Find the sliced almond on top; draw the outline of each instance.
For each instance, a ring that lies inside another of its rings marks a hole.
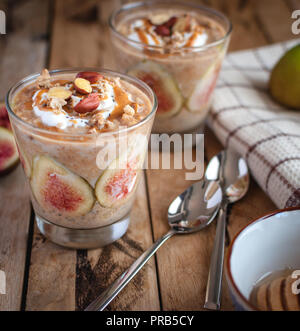
[[[49,89],[48,93],[48,97],[50,98],[54,98],[63,99],[65,100],[70,98],[72,94],[73,93],[69,90],[68,90],[61,86],[56,86],[58,87],[53,87]]]
[[[155,25],[159,25],[164,23],[167,22],[170,17],[168,14],[155,14],[151,15],[150,19],[151,23]]]
[[[186,17],[181,17],[178,19],[177,20],[172,29],[173,32],[178,32],[182,33],[189,30],[190,24],[190,16],[184,16]]]
[[[92,92],[91,82],[86,79],[82,78],[76,78],[74,82],[74,86],[77,92],[84,94],[88,94]]]

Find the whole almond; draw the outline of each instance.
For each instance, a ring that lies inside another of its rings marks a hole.
[[[99,96],[98,93],[92,93],[90,94],[79,102],[74,108],[74,110],[78,113],[86,113],[90,112],[94,110],[99,106],[100,102]]]
[[[158,25],[160,26],[157,26],[154,30],[157,34],[164,37],[169,36],[170,36],[171,32],[171,30],[167,27],[163,25]]]
[[[103,75],[99,74],[101,73],[89,71],[84,71],[86,72],[79,72],[76,76],[76,78],[83,78],[87,80],[92,84],[96,83],[100,80],[99,79],[103,78]]]

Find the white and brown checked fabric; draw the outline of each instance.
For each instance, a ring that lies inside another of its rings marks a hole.
[[[209,124],[217,136],[226,148],[233,148],[246,158],[252,174],[262,188],[271,198],[279,208],[296,206],[300,206],[300,111],[294,111],[286,109],[272,100],[268,91],[268,83],[270,72],[275,64],[285,51],[295,45],[300,43],[300,39],[265,47],[232,53],[226,57],[215,92],[213,104],[209,117]]]

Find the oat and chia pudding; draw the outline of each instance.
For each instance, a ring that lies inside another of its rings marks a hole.
[[[158,100],[158,109],[153,129],[157,133],[192,132],[202,126],[210,106],[213,92],[228,44],[231,30],[231,23],[221,14],[201,6],[165,0],[161,1],[142,2],[125,5],[119,10],[113,13],[110,20],[111,35],[117,69],[139,78],[148,84],[156,93]]]
[[[109,225],[123,218],[130,211],[139,179],[147,147],[147,141],[150,133],[155,112],[155,97],[146,84],[123,75],[107,71],[77,71],[73,70],[49,72],[45,69],[41,74],[26,79],[8,93],[8,101],[11,120],[19,151],[21,161],[30,187],[32,203],[36,214],[43,219],[59,226],[76,229],[90,229]]]

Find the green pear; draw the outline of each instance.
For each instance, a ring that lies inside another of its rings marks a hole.
[[[288,51],[279,61],[275,66],[272,71],[269,83],[270,92],[274,99],[280,103],[290,108],[299,109],[300,111],[300,44],[293,48]]]

